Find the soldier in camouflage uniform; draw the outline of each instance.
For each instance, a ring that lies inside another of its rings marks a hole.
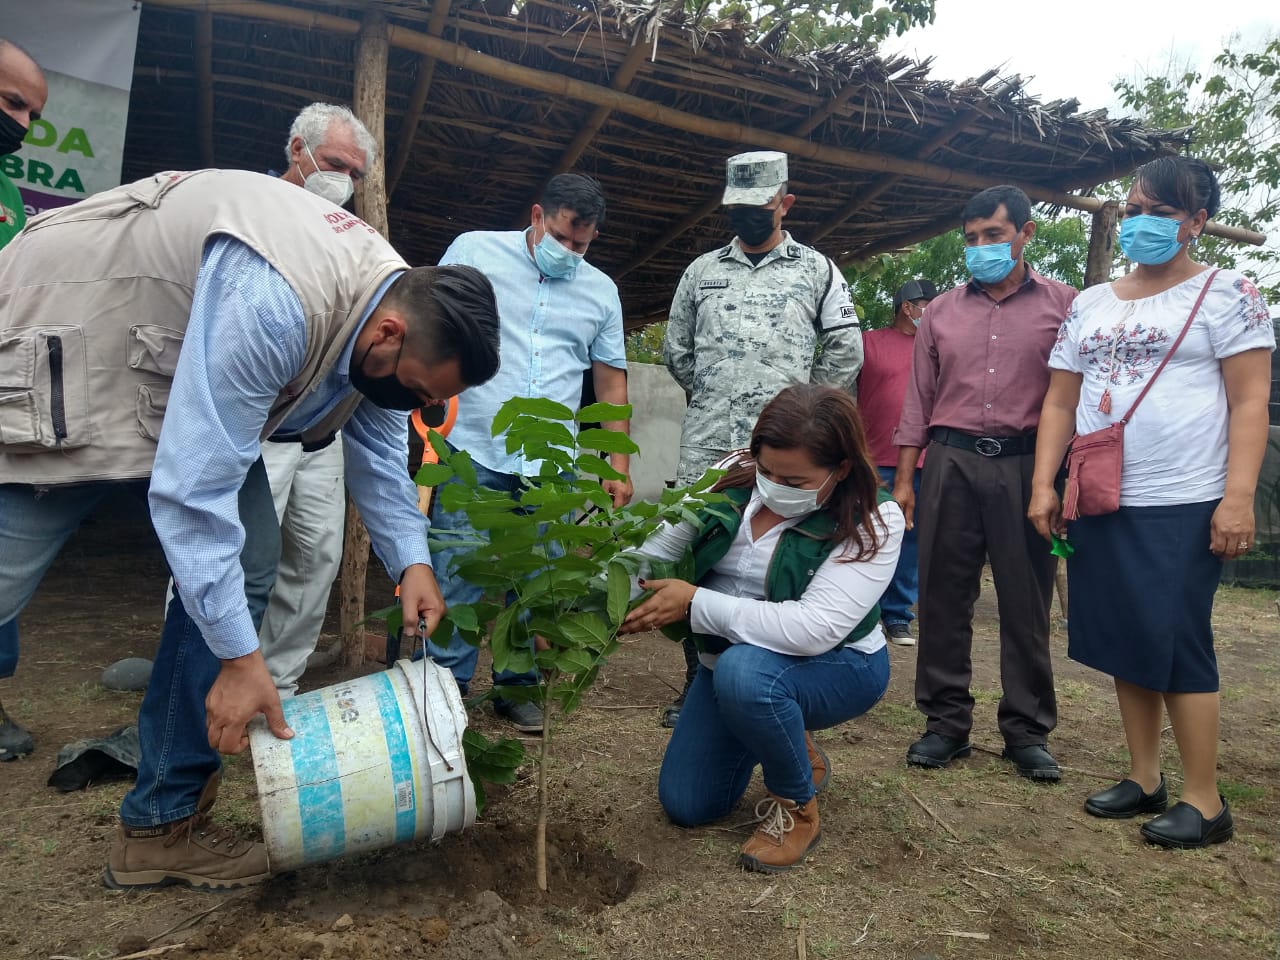
[[[757,151],[736,155],[727,160],[727,184],[723,199],[735,236],[727,245],[695,259],[680,280],[670,309],[663,349],[666,366],[690,399],[683,421],[677,483],[690,484],[730,452],[748,446],[753,426],[766,403],[789,384],[815,382],[853,392],[864,355],[860,328],[844,277],[829,257],[794,240],[780,225],[796,198],[787,191],[787,155],[773,151]],[[663,712],[662,724],[673,728],[698,664],[696,649],[685,641],[686,691]]]
[[[677,482],[690,484],[725,454],[748,445],[752,428],[765,404],[787,385],[806,382],[821,383],[853,391],[862,360],[862,341],[857,316],[842,274],[828,257],[794,240],[780,225],[796,198],[787,192],[787,156],[780,152],[760,151],[731,156],[727,165],[727,185],[723,200],[736,235],[728,245],[699,257],[683,274],[672,302],[664,343],[664,358],[669,371],[690,397],[683,424]]]

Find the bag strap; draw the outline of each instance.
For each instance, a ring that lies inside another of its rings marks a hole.
[[[1151,388],[1180,345],[1187,334],[1193,321],[1215,278],[1220,271],[1215,268],[1211,272],[1191,310],[1188,318],[1173,345],[1124,416],[1118,422],[1125,425],[1131,419],[1138,406]]]

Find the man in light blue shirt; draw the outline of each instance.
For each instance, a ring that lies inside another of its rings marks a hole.
[[[59,343],[84,343],[84,362],[49,367],[66,387],[47,397],[35,383],[30,396],[41,430],[50,404],[62,443],[40,451],[0,438],[0,463],[13,481],[0,486],[0,622],[7,622],[26,604],[64,542],[118,481],[148,494],[152,520],[176,583],[151,677],[139,714],[140,761],[137,783],[125,798],[105,878],[111,887],[139,888],[180,883],[222,890],[266,879],[266,850],[209,824],[222,753],[239,753],[247,747],[246,723],[260,713],[276,737],[292,737],[258,643],[258,627],[272,584],[249,576],[250,566],[274,570],[281,541],[259,448],[264,437],[296,435],[311,443],[341,427],[347,479],[379,557],[401,589],[408,631],[436,626],[445,609],[432,569],[414,487],[407,475],[406,410],[440,401],[492,376],[498,364],[498,324],[491,286],[480,272],[461,267],[409,269],[374,230],[332,204],[277,180],[244,171],[168,174],[109,191],[36,222],[0,258],[0,330],[7,342],[43,342],[43,315],[80,318],[88,301],[99,305],[90,325],[58,327]],[[138,316],[170,335],[144,337],[154,352],[134,358],[109,349],[121,334],[140,330]],[[115,382],[128,383],[146,368],[143,397],[168,397],[157,410],[119,402]],[[106,459],[93,453],[107,435],[124,443]],[[157,360],[175,356],[167,375]]]
[[[464,233],[455,239],[442,258],[441,264],[465,264],[480,269],[494,285],[502,331],[500,371],[490,382],[471,388],[459,402],[458,416],[447,440],[451,446],[469,452],[482,485],[517,494],[523,487],[523,478],[537,474],[540,464],[506,452],[505,435],[491,436],[491,423],[500,406],[513,396],[548,398],[576,410],[580,403],[584,369],[591,371],[597,401],[623,405],[627,403],[626,363],[621,307],[615,284],[584,257],[605,216],[605,199],[599,184],[591,177],[563,173],[550,180],[539,203],[532,205],[530,226],[522,231]],[[428,643],[428,655],[451,670],[464,694],[476,668],[477,650],[455,632],[447,646]],[[446,605],[477,602],[484,591],[449,573],[453,550],[435,548],[433,552]],[[533,703],[495,700],[495,710],[523,732],[541,732],[542,714]],[[464,512],[441,510],[437,495],[432,514],[433,528],[467,540],[476,536]],[[602,483],[617,507],[632,499],[628,455],[612,454],[610,464],[629,478]],[[524,685],[537,683],[537,673],[494,675],[495,684]],[[603,423],[604,427],[627,432],[627,420]]]

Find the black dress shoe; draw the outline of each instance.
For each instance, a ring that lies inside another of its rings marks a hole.
[[[931,768],[941,768],[947,766],[952,759],[968,757],[971,752],[971,744],[968,739],[951,738],[934,732],[927,732],[921,739],[912,744],[908,750],[906,759],[909,765]]]
[[[1212,819],[1206,819],[1197,808],[1185,802],[1180,802],[1167,812],[1141,826],[1141,834],[1148,842],[1165,847],[1181,849],[1194,849],[1229,840],[1234,834],[1233,820],[1227,803],[1221,795],[1222,811]]]
[[[1016,747],[1005,747],[1002,756],[1015,764],[1018,773],[1022,776],[1036,781],[1055,782],[1061,778],[1061,771],[1057,763],[1044,744],[1033,744]]]
[[[1111,819],[1127,819],[1145,813],[1163,813],[1169,805],[1166,784],[1162,774],[1159,786],[1149,794],[1144,792],[1139,784],[1130,779],[1124,779],[1110,788],[1090,795],[1084,803],[1084,810],[1093,816]]]

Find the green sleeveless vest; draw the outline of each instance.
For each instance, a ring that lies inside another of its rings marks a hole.
[[[765,598],[772,602],[799,600],[819,568],[839,544],[828,538],[836,523],[826,511],[818,510],[781,534],[766,575]],[[721,490],[730,502],[707,505],[699,513],[703,526],[696,539],[691,543],[679,565],[686,577],[699,586],[727,552],[738,532],[751,491],[750,486]],[[717,636],[692,632],[688,619],[663,627],[664,634],[677,642],[689,638],[702,653],[719,654],[731,645],[728,640]],[[867,636],[875,627],[880,618],[880,609],[877,603],[838,645],[836,649]],[[877,504],[893,499],[886,489],[879,488]]]

